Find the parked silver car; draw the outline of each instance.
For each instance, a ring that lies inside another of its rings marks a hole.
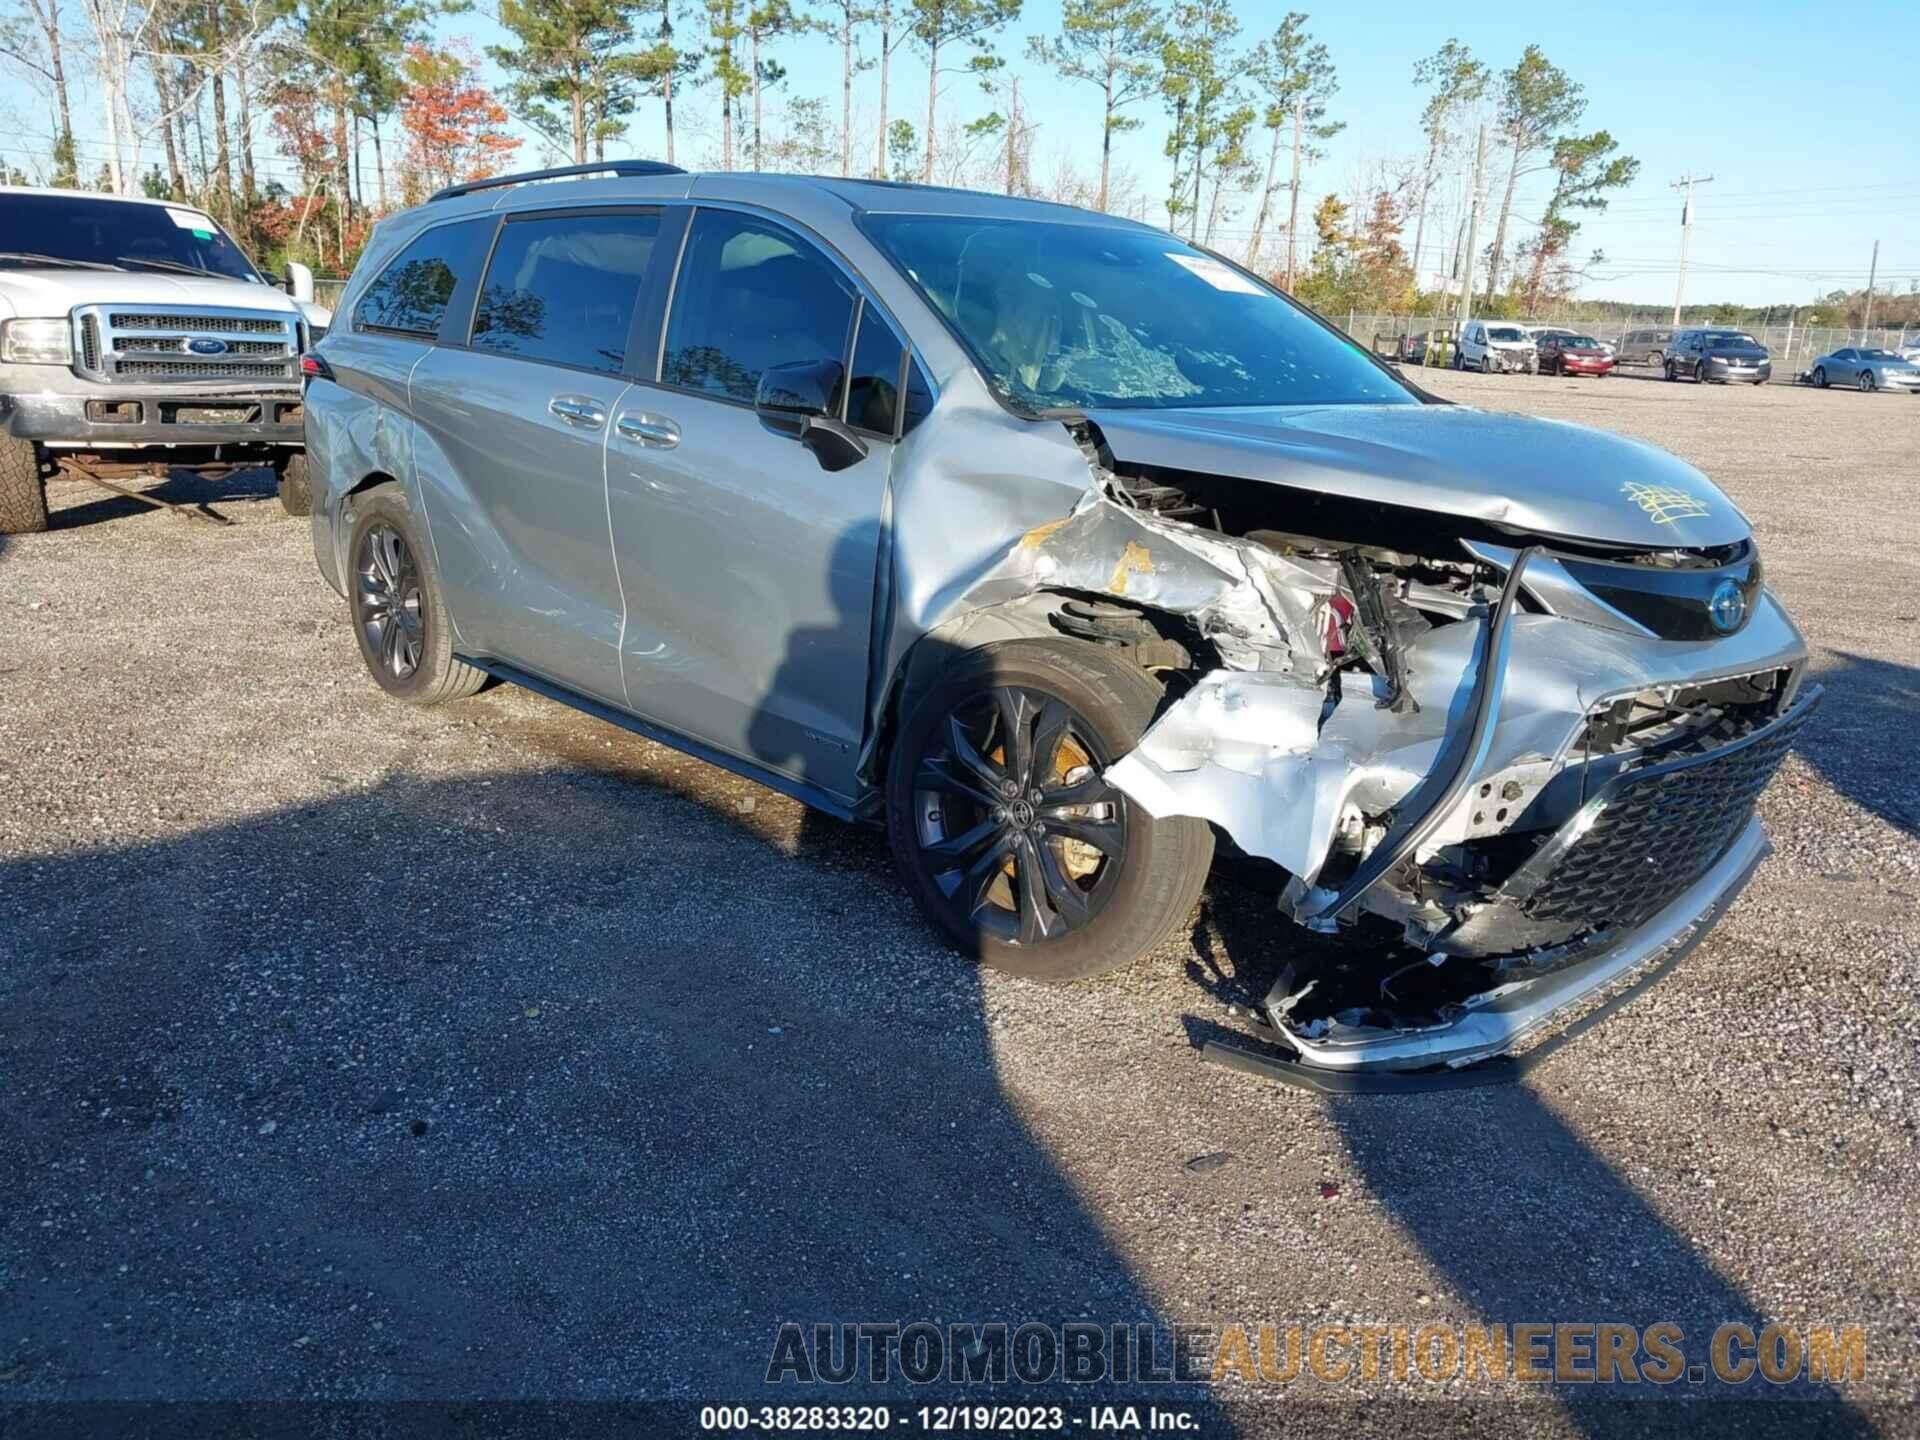
[[[1352,947],[1301,946],[1266,1005],[1275,1072],[1335,1085],[1363,1072],[1443,1069],[1502,1053],[1598,989],[1676,957],[1720,914],[1769,848],[1751,806],[1815,704],[1803,638],[1766,586],[1747,520],[1701,473],[1644,443],[1440,402],[1247,271],[1148,226],[1034,201],[865,181],[682,172],[628,161],[609,179],[458,187],[379,226],[307,371],[316,559],[345,598],[369,673],[397,699],[450,701],[495,675],[759,780],[836,816],[885,824],[908,889],[955,942],[990,965],[1058,981],[1130,965],[1188,921],[1220,836],[1279,881],[1278,922],[1351,933]]]
[[[1816,359],[1811,371],[1812,383],[1822,388],[1838,385],[1852,386],[1862,391],[1897,390],[1920,393],[1920,364],[1889,350],[1871,347],[1842,347]]]

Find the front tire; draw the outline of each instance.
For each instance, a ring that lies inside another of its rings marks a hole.
[[[357,498],[349,544],[349,608],[362,657],[372,677],[388,694],[412,704],[431,705],[471,695],[485,682],[485,673],[453,657],[451,624],[428,546],[397,485],[383,485]]]
[[[1824,366],[1816,368],[1813,378],[1816,388],[1828,388],[1829,382]]]
[[[1146,673],[1092,646],[1045,640],[1012,640],[961,654],[949,665],[903,723],[889,760],[886,799],[891,844],[900,872],[924,910],[957,947],[994,969],[1046,982],[1072,981],[1127,967],[1159,945],[1185,920],[1203,888],[1213,853],[1212,832],[1200,819],[1151,817],[1104,781],[1105,768],[1133,748],[1153,719],[1163,692]]]
[[[286,513],[294,517],[305,517],[311,515],[311,481],[307,457],[304,452],[296,452],[281,459],[275,466],[279,499]]]
[[[1493,363],[1490,354],[1482,356],[1480,364],[1481,373],[1488,375],[1493,374]]]
[[[31,441],[0,433],[0,535],[38,533],[46,530],[48,523],[45,483],[38,447]]]

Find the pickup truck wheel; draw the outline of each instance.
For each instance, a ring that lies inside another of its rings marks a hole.
[[[0,534],[39,533],[48,527],[48,510],[38,448],[34,442],[0,434]]]
[[[289,455],[278,461],[275,466],[279,499],[288,516],[305,517],[311,514],[311,488],[308,462],[304,452]]]
[[[1041,981],[1066,982],[1127,967],[1159,945],[1186,919],[1205,882],[1213,853],[1212,831],[1197,818],[1153,818],[1104,781],[1105,767],[1133,748],[1152,720],[1163,691],[1145,672],[1092,646],[1044,640],[1012,640],[960,654],[916,705],[900,730],[888,764],[886,803],[890,840],[899,869],[924,910],[961,950],[993,968]]]
[[[485,673],[453,657],[451,626],[430,551],[397,486],[388,485],[367,492],[356,501],[349,545],[349,608],[362,657],[372,677],[388,694],[413,704],[432,705],[474,694],[485,682]]]

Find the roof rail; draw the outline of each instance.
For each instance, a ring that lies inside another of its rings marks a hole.
[[[628,159],[598,162],[516,173],[462,183],[443,188],[430,197],[430,203],[491,189],[533,182],[606,174],[627,177],[686,174],[681,167],[658,161]]]

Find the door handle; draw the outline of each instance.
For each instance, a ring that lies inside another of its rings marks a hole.
[[[662,416],[645,412],[633,412],[620,416],[615,427],[621,435],[648,447],[665,449],[675,447],[681,438],[679,427],[673,421]]]
[[[561,395],[552,398],[548,406],[550,413],[568,423],[586,428],[597,428],[604,424],[607,413],[598,403],[587,397]]]

